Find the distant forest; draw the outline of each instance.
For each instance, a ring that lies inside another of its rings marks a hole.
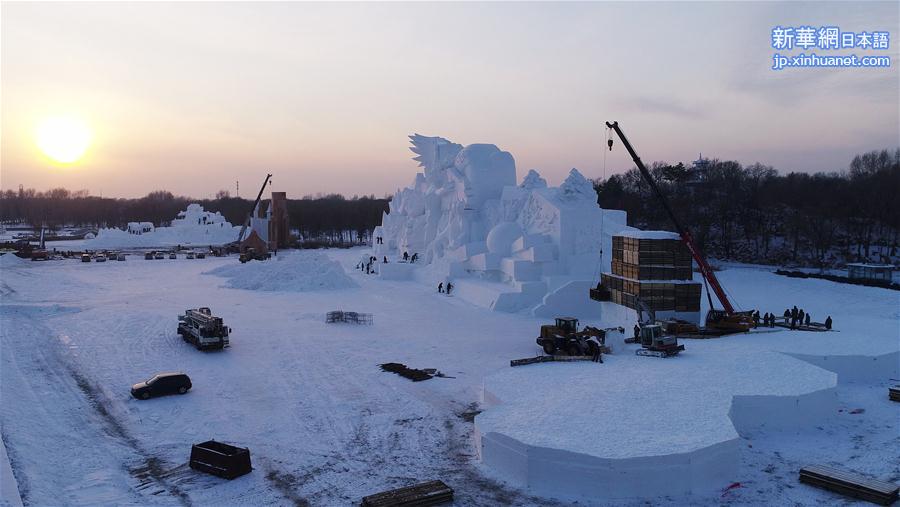
[[[72,192],[61,187],[44,192],[39,192],[32,189],[6,190],[0,194],[0,220],[4,223],[25,223],[38,227],[43,223],[50,230],[57,230],[63,226],[96,229],[100,227],[124,227],[129,222],[151,221],[157,226],[166,225],[191,203],[200,203],[207,211],[220,212],[232,224],[239,225],[243,223],[254,201],[230,196],[227,191],[219,191],[214,199],[196,199],[175,195],[167,191],[154,191],[141,198],[108,198],[92,196],[86,191]],[[288,200],[287,205],[291,229],[299,232],[302,239],[335,243],[368,241],[371,231],[381,223],[382,215],[388,208],[389,199],[369,196],[346,198],[336,193]]]
[[[772,167],[759,164],[744,166],[734,161],[711,160],[694,166],[656,162],[649,169],[668,198],[681,222],[687,226],[708,256],[724,260],[826,268],[856,261],[897,261],[900,219],[900,150],[871,152],[855,156],[847,171],[839,173],[792,173],[781,175]],[[671,220],[634,167],[626,173],[595,182],[599,201],[606,208],[627,210],[629,224],[640,228],[674,230]]]
[[[826,268],[860,260],[896,262],[900,253],[900,149],[868,152],[855,157],[847,170],[839,173],[779,173],[772,167],[759,164],[744,166],[734,161],[710,160],[695,166],[657,162],[649,167],[683,223],[691,229],[695,238],[708,256],[724,260]],[[219,211],[233,224],[242,224],[252,202],[220,191],[214,199],[197,200],[160,190],[135,199],[102,198],[60,188],[41,193],[32,189],[8,190],[0,193],[0,219],[5,223],[45,224],[54,229],[62,226],[101,227],[123,227],[129,221],[149,221],[162,226],[193,201],[212,211]],[[388,208],[389,198],[361,197],[346,198],[340,195],[320,195],[287,201],[292,229],[298,230],[304,241],[365,242]],[[601,207],[626,210],[629,224],[640,228],[673,230],[672,224],[636,168],[595,183]]]

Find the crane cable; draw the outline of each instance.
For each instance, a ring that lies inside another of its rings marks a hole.
[[[599,280],[600,270],[602,266],[605,220],[605,209],[597,203],[601,211],[600,244],[600,250],[597,262],[595,266],[594,274],[594,278]],[[612,150],[612,133],[610,128],[606,126],[607,136],[607,142],[608,150],[603,150],[602,176],[601,181],[604,185],[606,181],[607,152]]]

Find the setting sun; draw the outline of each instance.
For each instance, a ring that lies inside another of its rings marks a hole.
[[[85,122],[77,118],[69,117],[55,117],[46,119],[39,124],[36,130],[36,144],[43,154],[58,163],[69,164],[76,162],[82,158],[90,145],[92,136],[91,131]]]

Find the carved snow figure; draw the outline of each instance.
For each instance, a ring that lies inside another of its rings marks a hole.
[[[610,261],[611,235],[625,229],[625,212],[600,209],[592,183],[574,168],[559,188],[548,187],[546,180],[532,169],[517,186],[515,162],[511,154],[489,144],[473,144],[465,147],[440,137],[427,137],[416,134],[410,137],[415,158],[423,169],[409,187],[398,190],[374,235],[384,237],[383,243],[374,246],[377,255],[394,255],[402,251],[421,252],[423,269],[420,275],[436,285],[439,280],[452,279],[461,297],[499,311],[530,311],[541,316],[564,310],[576,316],[598,309],[588,298],[588,288],[596,283],[601,264],[608,271]],[[390,276],[402,278],[394,269]],[[599,255],[604,244],[602,261]]]

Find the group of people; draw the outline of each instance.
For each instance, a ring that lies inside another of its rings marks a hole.
[[[408,252],[404,251],[403,256],[403,261],[406,262],[415,263],[418,259],[418,253],[414,253],[411,257]]]
[[[383,237],[379,236],[375,238],[376,240],[376,244],[383,244]]]
[[[438,293],[445,293],[449,295],[451,292],[453,288],[453,284],[452,283],[448,281],[446,285],[446,293],[445,291],[443,282],[440,282],[437,287],[438,291]]]
[[[786,309],[783,314],[784,321],[792,331],[802,326],[810,326],[811,322],[811,318],[810,314],[802,309],[798,309],[796,305],[792,308]],[[774,327],[776,317],[774,313],[771,314],[767,312],[763,317],[762,320],[765,327]],[[831,316],[828,316],[824,323],[826,329],[831,331],[833,323]],[[760,319],[759,314],[757,310],[754,315],[754,319],[758,327]]]
[[[360,271],[365,271],[366,274],[370,274],[374,272],[373,267],[373,263],[377,262],[377,258],[371,255],[366,262],[360,261],[356,266],[356,268],[362,270]],[[385,256],[384,260],[385,264],[387,262],[387,258]]]

